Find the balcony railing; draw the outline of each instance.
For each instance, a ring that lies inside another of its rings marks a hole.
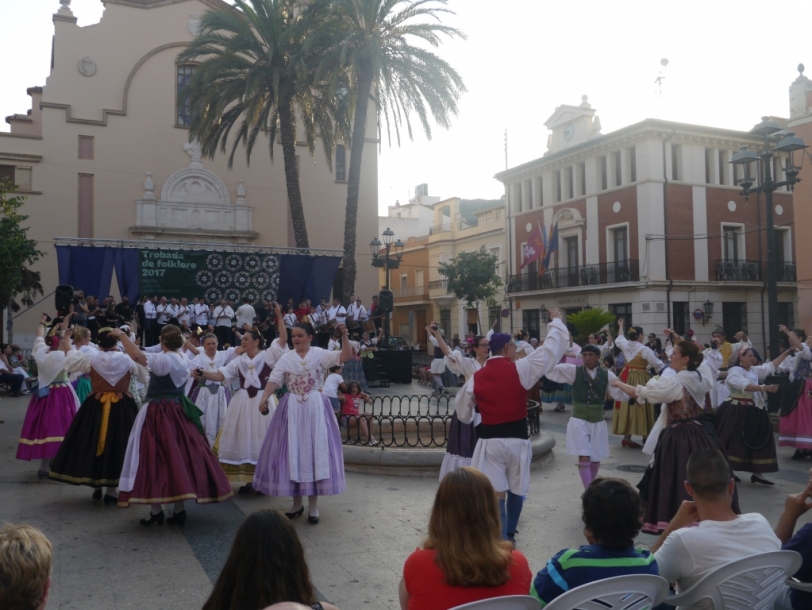
[[[796,267],[794,262],[777,263],[777,282],[797,282]],[[766,262],[765,264],[765,277],[766,275]]]
[[[739,281],[756,282],[767,281],[767,261],[739,260],[729,260],[721,259],[716,261],[716,281]],[[796,266],[795,262],[779,262],[776,266],[778,282],[797,282]]]
[[[507,293],[533,291],[607,284],[639,281],[639,263],[636,259],[616,262],[588,265],[576,267],[565,267],[549,270],[540,275],[533,273],[526,273],[508,276],[506,289]]]
[[[409,297],[428,297],[428,288],[424,285],[422,286],[417,286],[402,288],[397,290],[393,290],[393,294],[394,298]]]
[[[433,280],[429,282],[429,289],[442,289],[447,290],[448,279],[443,279],[441,280]]]
[[[761,262],[749,260],[737,260],[721,259],[716,261],[716,281],[740,281],[751,282],[762,281]]]
[[[450,222],[439,225],[431,227],[429,233],[431,235],[439,234],[440,233],[451,232],[452,228],[452,224]]]

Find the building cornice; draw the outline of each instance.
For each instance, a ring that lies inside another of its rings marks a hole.
[[[146,9],[157,8],[187,2],[191,0],[101,0],[104,5],[120,5],[133,8]],[[197,0],[201,3],[213,9],[222,9],[226,8],[235,11],[234,7],[223,0]]]
[[[42,161],[43,157],[42,155],[38,155],[19,153],[8,152],[4,152],[0,151],[0,160],[22,161],[23,162],[38,163]]]
[[[762,141],[748,132],[654,119],[647,119],[560,151],[546,155],[537,159],[495,174],[495,178],[504,183],[540,176],[543,172],[551,171],[577,163],[587,159],[624,148],[642,140],[649,139],[663,140],[670,137],[669,143],[701,144],[710,147],[734,150],[743,144],[756,145]]]

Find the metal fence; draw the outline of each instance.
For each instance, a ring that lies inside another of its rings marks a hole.
[[[369,435],[375,438],[378,446],[401,448],[446,447],[454,408],[451,396],[404,395],[402,396],[373,396],[371,404],[365,405],[366,412],[356,415],[342,415],[339,419],[342,444],[364,446],[369,444]],[[536,436],[540,429],[540,403],[528,400],[528,433],[530,437]]]

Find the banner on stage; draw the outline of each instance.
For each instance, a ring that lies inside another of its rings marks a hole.
[[[139,252],[140,284],[140,294],[182,298],[204,297],[209,303],[224,299],[237,302],[246,297],[253,303],[263,300],[277,300],[280,279],[280,255],[274,254],[146,249]]]

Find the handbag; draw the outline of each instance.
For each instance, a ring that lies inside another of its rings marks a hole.
[[[44,398],[49,396],[49,386],[45,385],[47,386],[39,387],[37,390],[37,397],[40,398]]]

